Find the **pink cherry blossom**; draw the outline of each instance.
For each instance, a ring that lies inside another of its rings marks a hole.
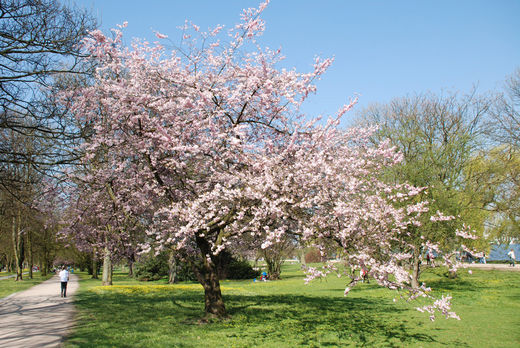
[[[207,314],[223,316],[225,312],[216,271],[219,253],[238,244],[266,248],[288,235],[296,236],[303,242],[315,244],[321,250],[332,243],[344,252],[346,267],[363,270],[379,284],[393,290],[407,290],[411,299],[428,295],[429,288],[410,288],[410,273],[401,265],[411,258],[411,246],[406,237],[421,224],[420,217],[428,211],[428,202],[416,199],[424,189],[405,184],[382,181],[382,171],[400,162],[403,157],[387,141],[374,146],[370,140],[376,127],[339,129],[340,118],[353,107],[357,99],[339,109],[337,114],[324,120],[301,116],[301,105],[316,88],[315,83],[332,63],[334,59],[316,57],[312,71],[304,73],[277,68],[283,57],[280,52],[261,47],[257,40],[266,27],[260,15],[266,6],[266,1],[257,9],[244,9],[240,22],[222,40],[222,25],[207,34],[187,22],[182,28],[183,47],[167,53],[162,45],[136,41],[130,48],[123,45],[121,31],[111,38],[96,30],[83,42],[97,68],[91,84],[62,94],[63,105],[92,132],[81,148],[85,153],[83,167],[74,174],[76,203],[71,210],[76,217],[66,231],[84,248],[107,247],[120,258],[131,252],[170,249],[191,265],[205,291]],[[324,268],[307,268],[306,282],[340,271],[328,263]],[[422,311],[439,310],[448,317],[455,317],[449,310],[450,298],[442,298]],[[345,290],[345,295],[361,280],[357,275],[344,274],[351,279]],[[156,31],[156,38],[168,37]]]

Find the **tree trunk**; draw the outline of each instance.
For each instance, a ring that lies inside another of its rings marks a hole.
[[[11,255],[7,255],[7,272],[10,272],[10,274],[13,270],[13,262],[11,257],[9,256]]]
[[[105,246],[104,253],[103,271],[102,278],[102,285],[107,286],[112,285],[112,274],[113,270],[111,256],[108,246]]]
[[[46,276],[50,270],[50,259],[49,251],[48,240],[47,242],[49,232],[47,228],[43,228],[42,234],[43,238],[42,237],[43,243],[38,249],[40,271],[42,276]]]
[[[267,250],[267,249],[263,251],[264,257],[267,267],[268,278],[271,280],[276,280],[280,279],[281,270],[281,266],[283,262],[281,253],[276,250]]]
[[[193,270],[204,289],[205,297],[205,313],[206,317],[224,318],[227,314],[221,292],[217,267],[209,243],[203,237],[197,236],[196,239],[197,245],[201,253],[201,265],[198,267],[194,266]]]
[[[92,279],[98,279],[98,265],[96,257],[96,252],[94,249],[93,253],[92,264]]]
[[[420,284],[419,285],[420,267],[420,262],[421,264],[420,255],[420,251],[418,250],[414,250],[412,262],[412,274],[411,285],[413,289],[419,288]]]
[[[130,260],[128,262],[128,269],[129,267],[128,275],[129,277],[133,277],[134,275],[134,261]]]
[[[40,254],[40,269],[41,275],[45,277],[48,273],[49,271],[50,270],[48,265],[49,263],[47,252],[44,249]]]
[[[129,269],[128,274],[129,277],[133,277],[134,276],[134,272],[135,256],[134,252],[132,252],[130,256],[127,259],[127,265]]]
[[[272,264],[270,263],[266,264],[268,265],[268,279],[272,280],[276,280],[280,279],[281,269],[281,264],[282,264],[281,260],[274,260]]]
[[[305,249],[302,247],[300,250],[299,256],[301,265],[304,267],[306,267],[305,254]]]
[[[32,233],[30,232],[28,232],[27,237],[27,243],[28,259],[29,263],[28,267],[29,271],[29,278],[32,279],[33,279],[33,268],[34,262],[32,246]]]
[[[204,276],[204,280],[203,285],[205,293],[205,310],[206,316],[221,318],[225,317],[227,313],[225,307],[221,292],[218,276],[216,270],[213,272],[207,272]]]
[[[16,272],[16,281],[23,281],[23,266],[25,254],[24,251],[24,239],[22,235],[23,233],[20,226],[21,222],[21,212],[19,209],[17,217],[13,216],[12,227],[12,235],[14,255],[15,260]]]
[[[175,254],[176,253],[172,250],[170,250],[169,257],[169,264],[168,262],[169,268],[169,278],[168,282],[169,284],[173,284],[176,282],[177,270],[177,264]]]

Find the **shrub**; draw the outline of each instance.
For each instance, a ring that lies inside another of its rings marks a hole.
[[[247,260],[240,260],[236,258],[228,252],[224,251],[217,256],[219,279],[251,279],[259,276],[259,272],[254,270]],[[169,274],[168,257],[167,253],[162,253],[156,256],[151,255],[136,263],[136,268],[135,277],[141,281],[152,281],[160,279]],[[196,281],[197,279],[189,264],[181,261],[177,263],[176,274],[176,281]]]
[[[177,263],[176,276],[176,281],[197,281],[197,279],[191,268],[189,264],[184,262],[179,262]]]
[[[245,260],[240,260],[233,258],[228,266],[228,270],[227,279],[232,279],[236,280],[243,279],[252,279],[258,277],[260,274],[260,272],[253,269],[249,262]]]
[[[144,260],[142,260],[136,263],[136,268],[135,277],[140,281],[152,281],[157,280],[167,275],[169,270],[167,256],[164,252],[156,256],[152,255],[147,256]]]

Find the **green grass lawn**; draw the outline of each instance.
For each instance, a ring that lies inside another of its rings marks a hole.
[[[51,274],[45,277],[41,276],[40,272],[33,272],[33,279],[29,279],[29,274],[23,276],[23,281],[16,282],[14,278],[0,280],[0,298],[5,297],[13,293],[25,290],[44,281],[53,276]],[[8,275],[7,273],[4,275]]]
[[[282,280],[269,282],[235,281],[222,281],[223,292],[230,319],[206,323],[200,320],[203,315],[203,291],[201,285],[189,283],[167,285],[164,280],[151,283],[141,283],[116,273],[113,287],[101,287],[100,281],[83,278],[76,302],[79,311],[76,330],[66,343],[66,347],[313,347],[520,347],[520,272],[474,270],[472,275],[461,269],[459,279],[452,280],[445,278],[440,269],[429,271],[422,279],[435,289],[435,295],[453,294],[453,308],[461,318],[461,322],[440,317],[432,323],[426,315],[414,310],[421,302],[393,301],[397,293],[378,287],[373,282],[355,287],[347,297],[343,296],[345,278],[339,279],[334,277],[304,285],[298,264],[284,267]]]
[[[17,273],[15,272],[10,272],[4,271],[6,272],[0,272],[0,277],[12,275]],[[24,273],[29,271],[27,270],[29,269],[24,269],[23,271]]]

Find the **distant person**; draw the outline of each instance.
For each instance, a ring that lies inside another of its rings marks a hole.
[[[515,267],[516,257],[513,249],[510,249],[509,253],[507,255],[509,256],[510,260],[510,266]]]
[[[61,283],[61,297],[66,297],[67,284],[69,279],[69,273],[65,267],[63,267],[59,274],[60,279]]]
[[[267,281],[267,274],[264,270],[264,272],[262,272],[261,276],[261,280],[263,281]]]
[[[360,277],[363,283],[366,281],[368,283],[369,283],[368,274],[367,270],[366,270],[362,268],[360,270]]]
[[[435,257],[435,256],[431,250],[428,250],[427,256],[427,260],[428,264],[429,265],[433,267],[435,267],[435,261],[434,263]]]

